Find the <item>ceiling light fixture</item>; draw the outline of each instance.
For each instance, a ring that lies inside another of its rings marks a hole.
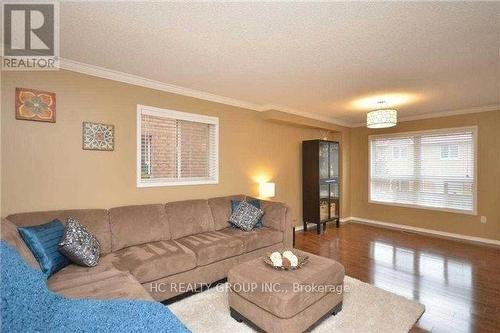
[[[379,101],[378,103],[380,107],[378,109],[371,111],[367,113],[367,128],[386,128],[395,126],[397,123],[397,110],[388,108],[385,107],[386,101]]]

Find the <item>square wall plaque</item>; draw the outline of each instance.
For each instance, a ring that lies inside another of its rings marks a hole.
[[[84,150],[91,150],[110,151],[114,151],[114,125],[104,124],[101,123],[83,122],[82,129],[82,146]]]

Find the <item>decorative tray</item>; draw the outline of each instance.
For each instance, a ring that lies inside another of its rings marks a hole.
[[[291,251],[286,251],[282,253],[278,252],[270,253],[266,254],[263,258],[264,262],[273,268],[279,270],[295,270],[299,269],[305,265],[308,261],[308,256],[303,256],[295,253]],[[281,257],[282,261],[282,265],[280,266],[276,266],[274,265],[272,259],[271,261],[271,256],[277,254],[275,253],[279,253]],[[283,253],[285,253],[286,252],[291,252],[297,259],[297,265],[293,266],[291,262],[287,257],[283,257]]]

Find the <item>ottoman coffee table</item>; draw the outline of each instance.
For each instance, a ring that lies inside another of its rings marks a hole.
[[[300,269],[287,271],[275,269],[264,262],[263,257],[239,264],[231,269],[228,274],[229,292],[228,296],[231,316],[239,322],[244,321],[262,330],[275,333],[282,332],[290,333],[295,332],[303,332],[320,321],[333,314],[337,313],[342,310],[344,268],[341,264],[333,260],[294,249],[293,253],[309,257],[308,262]]]

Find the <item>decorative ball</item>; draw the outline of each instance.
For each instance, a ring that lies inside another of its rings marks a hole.
[[[284,257],[283,256],[282,262],[282,266],[288,269],[291,268],[292,265],[291,264],[290,260]]]
[[[278,252],[274,252],[270,255],[270,259],[275,267],[281,267],[282,265],[282,257],[280,253]]]
[[[281,254],[278,252],[274,252],[270,255],[270,259],[273,260],[273,259],[276,260],[281,260],[282,258]]]
[[[298,265],[298,259],[296,255],[295,255],[290,251],[286,251],[284,252],[283,253],[283,258],[286,258],[290,263],[292,268],[293,267],[297,267]]]
[[[269,256],[272,258],[281,258],[281,256],[280,252],[276,252],[278,251],[274,252]]]
[[[281,267],[282,265],[282,259],[280,258],[275,258],[271,259],[271,260],[273,264],[273,266],[277,267]]]

